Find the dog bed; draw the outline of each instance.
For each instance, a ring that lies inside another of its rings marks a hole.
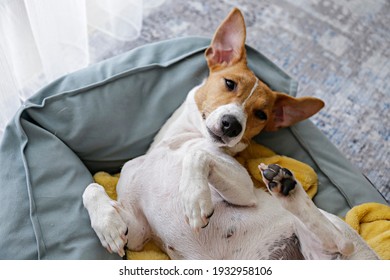
[[[0,201],[2,208],[0,215],[0,259],[118,259],[118,255],[110,254],[103,248],[91,227],[88,215],[82,204],[82,194],[86,186],[93,181],[92,174],[98,171],[118,172],[125,161],[146,152],[154,136],[165,121],[182,102],[191,88],[202,82],[208,72],[203,52],[211,41],[205,38],[192,37],[171,40],[145,46],[65,76],[45,87],[26,102],[6,128],[0,147],[0,180],[1,184]],[[289,156],[308,164],[317,172],[319,180],[318,192],[313,201],[321,208],[341,216],[354,206],[366,202],[387,203],[365,177],[348,162],[340,153],[310,121],[304,121],[290,128],[273,133],[263,133],[255,139],[279,154]],[[248,59],[250,68],[273,89],[295,95],[297,90],[297,83],[257,51],[248,46]]]

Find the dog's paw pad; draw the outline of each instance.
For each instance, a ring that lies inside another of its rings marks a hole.
[[[280,167],[279,165],[273,164],[269,165],[261,164],[260,163],[259,168],[263,178],[263,180],[269,190],[273,193],[279,193],[285,196],[289,195],[290,191],[294,189],[297,183],[291,171],[285,168]]]
[[[278,175],[279,171],[278,169],[277,171],[271,168],[270,168],[263,170],[263,175],[267,180],[271,181]]]
[[[296,181],[290,178],[285,178],[287,179],[283,179],[280,183],[281,183],[281,188],[282,194],[286,196],[288,195],[290,191],[294,189],[296,185]]]

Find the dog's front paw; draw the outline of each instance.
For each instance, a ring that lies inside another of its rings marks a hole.
[[[290,191],[294,190],[297,183],[291,171],[285,168],[280,167],[279,165],[275,164],[266,165],[262,163],[259,166],[263,179],[263,180],[267,187],[269,191],[275,194],[280,194],[284,196],[289,195]]]
[[[110,201],[110,203],[103,206],[100,213],[101,215],[99,219],[95,219],[91,220],[91,224],[103,246],[111,253],[116,253],[122,257],[126,254],[124,249],[127,242],[127,227],[125,223],[122,219],[119,213],[120,207],[116,201]]]
[[[123,221],[119,212],[123,210],[118,202],[109,198],[103,187],[95,183],[91,183],[85,190],[83,196],[83,201],[84,205],[88,211],[91,220],[91,224],[102,244],[108,251],[117,253],[121,256],[125,256],[124,248],[127,241],[127,227],[124,221]]]
[[[199,188],[190,188],[190,187],[180,192],[185,216],[187,222],[195,232],[199,232],[200,229],[207,227],[210,219],[214,212],[214,207],[211,199],[211,195],[209,187],[203,189]]]

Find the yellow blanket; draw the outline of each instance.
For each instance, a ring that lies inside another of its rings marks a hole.
[[[382,259],[390,260],[390,206],[377,203],[365,203],[354,207],[346,214],[345,221],[360,234],[363,239],[365,239],[369,246],[371,246]]]
[[[390,260],[390,206],[374,203],[367,203],[352,208],[346,215],[345,221],[360,234],[382,259]],[[269,164],[276,163],[291,170],[302,185],[305,190],[312,199],[317,191],[317,176],[314,170],[308,165],[288,157],[277,155],[269,149],[261,145],[252,142],[250,146],[236,157],[241,164],[246,167],[251,176],[256,187],[265,187],[257,167],[261,163]],[[127,250],[126,255],[127,259],[136,260],[166,260],[170,258],[150,241],[141,252],[134,252]],[[105,188],[106,192],[112,199],[116,199],[116,186],[120,174],[113,175],[103,172],[99,172],[94,175],[94,180]]]

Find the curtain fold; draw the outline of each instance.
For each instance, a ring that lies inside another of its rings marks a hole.
[[[89,51],[89,34],[94,30],[98,30],[117,40],[128,41],[136,39],[141,33],[143,13],[160,5],[166,0],[0,0],[0,117],[0,140],[5,126],[23,102],[41,87],[59,77],[84,67],[91,63]]]
[[[88,42],[86,8],[84,1],[76,0],[24,0],[32,33],[38,52],[42,67],[41,69],[47,80],[52,80],[64,74],[86,66],[89,62]]]
[[[135,39],[139,36],[142,25],[143,5],[143,1],[135,0],[120,1],[104,0],[86,0],[88,15],[88,24],[92,27],[97,29],[117,39],[127,41]]]

